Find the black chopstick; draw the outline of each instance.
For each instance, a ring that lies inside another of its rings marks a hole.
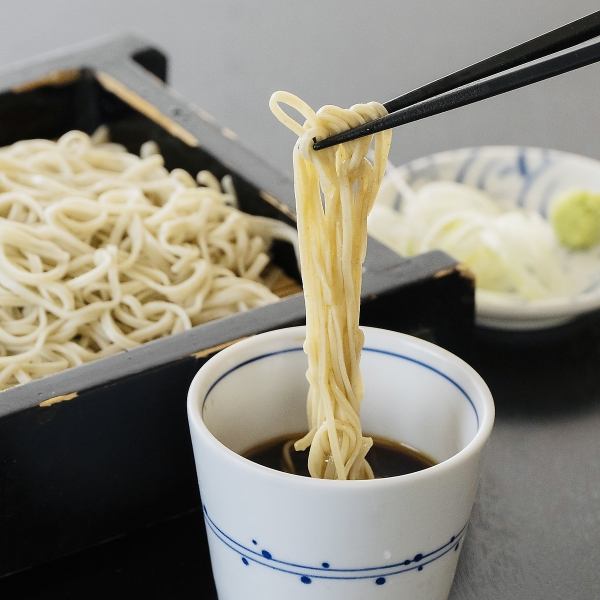
[[[598,43],[583,47],[495,77],[490,76],[576,45],[600,35],[600,10],[587,16],[437,80],[383,104],[390,114],[361,126],[315,142],[314,149],[318,150],[453,109],[555,76],[600,60]],[[485,77],[491,77],[483,81],[477,81]]]

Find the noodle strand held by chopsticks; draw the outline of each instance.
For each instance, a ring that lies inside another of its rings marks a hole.
[[[317,152],[312,149],[313,142],[387,114],[383,105],[374,102],[345,109],[327,105],[315,113],[306,103],[288,92],[276,92],[271,98],[270,107],[276,117],[299,136],[293,155],[301,267],[305,299],[307,328],[304,348],[308,358],[308,407],[309,433],[295,444],[296,451],[310,447],[308,465],[311,476],[332,479],[364,479],[374,477],[365,457],[373,441],[362,436],[360,414],[363,386],[359,366],[364,337],[359,327],[361,280],[367,240],[367,218],[384,174],[391,138],[389,130]],[[283,111],[284,104],[301,114],[305,120],[301,125]],[[374,145],[373,162],[366,158],[373,141]]]
[[[0,149],[0,390],[133,347],[150,340],[177,333],[204,322],[273,302],[279,299],[263,284],[262,273],[269,261],[268,251],[273,238],[297,243],[293,229],[280,222],[239,212],[231,178],[226,176],[221,184],[210,172],[200,172],[196,180],[182,169],[167,170],[154,142],[143,144],[140,157],[127,152],[122,146],[108,142],[106,131],[100,130],[91,137],[77,130],[65,134],[57,141],[28,139]]]

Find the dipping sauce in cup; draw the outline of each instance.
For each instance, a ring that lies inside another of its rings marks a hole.
[[[494,406],[490,391],[479,375],[461,359],[432,344],[406,335],[381,329],[363,328],[365,340],[361,361],[365,392],[361,408],[362,429],[371,435],[407,445],[434,459],[435,465],[409,474],[370,480],[324,480],[294,475],[257,464],[242,455],[272,439],[288,437],[306,429],[307,359],[302,347],[306,328],[296,327],[257,335],[227,348],[206,362],[192,382],[188,397],[188,415],[213,571],[220,600],[238,600],[249,596],[269,600],[312,598],[318,600],[445,600],[448,596],[476,493],[481,454],[493,426]]]

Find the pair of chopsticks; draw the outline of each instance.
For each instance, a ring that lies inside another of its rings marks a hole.
[[[589,15],[439,79],[387,102],[383,105],[389,114],[376,120],[315,142],[313,148],[319,150],[421,119],[488,98],[600,61],[600,41],[515,69],[514,68],[580,44],[600,35],[600,10]],[[506,73],[501,72],[514,69]]]

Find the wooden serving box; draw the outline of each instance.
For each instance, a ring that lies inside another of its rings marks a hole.
[[[273,250],[274,263],[287,274],[278,303],[199,326],[191,330],[0,393],[0,577],[100,543],[146,525],[181,515],[200,506],[186,418],[186,393],[192,377],[205,360],[234,341],[264,331],[299,324],[304,321],[304,307],[295,260],[289,247],[277,243]],[[180,167],[194,173],[207,168],[218,176],[231,173],[244,211],[294,223],[293,183],[240,143],[233,132],[218,125],[208,114],[184,101],[165,85],[167,64],[164,54],[134,36],[122,36],[0,73],[0,147],[27,138],[55,138],[74,128],[91,133],[101,124],[109,126],[111,139],[138,153],[141,142],[156,140],[169,168]],[[439,251],[404,260],[371,238],[364,272],[362,324],[404,331],[425,337],[459,354],[467,354],[474,324],[473,282],[452,259]]]

